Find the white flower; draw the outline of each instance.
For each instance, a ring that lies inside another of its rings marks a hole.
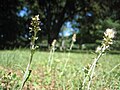
[[[35,20],[37,19],[34,17],[32,17],[33,22]]]
[[[37,15],[35,16],[37,20],[41,20],[39,19],[39,15]]]
[[[99,46],[97,47],[95,52],[97,53],[101,51],[101,47]]]
[[[115,33],[117,33],[112,29],[108,29],[110,28],[106,29],[106,31],[104,33],[105,36],[109,38],[114,38],[115,37]]]
[[[32,17],[33,22],[35,20],[39,21],[40,19],[39,20],[39,15],[34,16],[36,17]]]
[[[110,45],[105,46],[107,45],[103,44],[102,51],[103,52],[110,47],[108,46]]]
[[[54,39],[51,45],[54,46],[55,46],[56,43],[56,39]]]
[[[76,34],[73,34],[72,41],[75,42],[76,40]]]

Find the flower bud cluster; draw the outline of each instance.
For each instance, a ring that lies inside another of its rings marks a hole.
[[[114,38],[116,33],[115,30],[111,29],[107,28],[109,29],[106,29],[106,31],[104,33],[102,45],[103,46],[99,47],[101,46],[97,47],[96,52],[98,52],[102,51],[103,52],[107,49],[108,49],[111,44],[113,44],[113,38]]]
[[[35,42],[38,38],[37,35],[38,31],[40,31],[41,30],[39,26],[40,24],[40,22],[39,15],[34,16],[36,17],[32,17],[32,20],[30,24],[31,24],[31,27],[29,27],[31,33],[32,31],[33,33],[33,34],[31,38],[30,37],[31,41],[31,49],[34,50],[38,47],[36,45],[35,47]]]
[[[40,24],[40,22],[39,15],[34,16],[36,17],[32,17],[32,20],[30,24],[31,24],[31,27],[29,27],[30,31],[31,33],[32,31],[37,33],[37,32],[41,30],[39,26]]]

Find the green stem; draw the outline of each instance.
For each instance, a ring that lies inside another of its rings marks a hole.
[[[99,58],[101,57],[103,52],[101,50],[101,53],[96,57],[98,58],[95,58],[93,63],[89,70],[87,75],[84,80],[82,86],[83,86],[82,89],[84,88],[86,81],[88,77],[89,76],[90,76],[90,80],[88,86],[89,87],[92,79],[94,70],[97,62],[98,62]],[[89,89],[90,88],[86,89],[89,90]],[[91,77],[90,75],[91,72]]]
[[[92,79],[96,65],[98,61],[102,55],[102,51],[95,60],[92,66],[92,71],[90,76],[90,80],[89,81],[87,90],[90,90],[90,87]]]
[[[70,51],[71,51],[74,44],[74,42],[72,40],[71,47],[70,45],[68,56],[64,66],[62,71],[60,75],[61,78],[61,76],[64,72],[66,67],[69,60],[70,55]]]
[[[53,45],[52,48],[51,48],[48,60],[47,68],[48,72],[51,71],[52,66],[53,62],[53,56],[55,51],[55,47]],[[48,69],[49,69],[49,70],[48,71]]]
[[[23,78],[20,88],[20,90],[22,90],[27,80],[28,80],[31,73],[30,66],[33,58],[34,50],[31,50],[31,54],[30,59],[25,72]]]

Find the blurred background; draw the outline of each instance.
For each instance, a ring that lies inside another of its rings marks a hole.
[[[114,28],[117,32],[117,33],[114,44],[111,49],[118,50],[119,52],[120,48],[120,0],[68,0],[0,0],[0,49],[5,49],[24,48],[28,48],[30,42],[29,38],[31,37],[31,33],[29,33],[29,28],[32,16],[37,15],[39,14],[41,23],[40,24],[40,28],[43,29],[39,32],[38,36],[39,38],[37,42],[37,44],[41,47],[39,48],[46,51],[51,44],[54,39],[58,40],[57,41],[57,45],[56,45],[59,50],[66,50],[70,45],[72,36],[75,32],[77,36],[75,44],[73,48],[73,49],[80,50],[94,50],[101,42],[103,37],[104,31],[108,28]]]

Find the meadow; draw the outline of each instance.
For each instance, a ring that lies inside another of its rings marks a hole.
[[[31,66],[32,71],[31,74],[30,78],[29,78],[24,87],[24,90],[82,90],[82,83],[90,66],[93,62],[93,58],[97,57],[95,56],[97,55],[93,52],[91,53],[83,52],[85,53],[78,52],[80,53],[76,53],[72,52],[73,53],[65,52],[56,52],[52,54],[50,64],[51,62],[50,66],[49,63],[50,53],[48,52],[36,50],[35,52]],[[6,50],[0,51],[0,90],[17,90],[18,87],[22,80],[22,77],[23,75],[29,59],[30,54],[30,50],[26,49],[17,49],[15,50]],[[104,54],[100,59],[95,69],[94,75],[92,80],[91,89],[92,90],[120,90],[120,55],[118,54],[114,54],[104,53]]]

